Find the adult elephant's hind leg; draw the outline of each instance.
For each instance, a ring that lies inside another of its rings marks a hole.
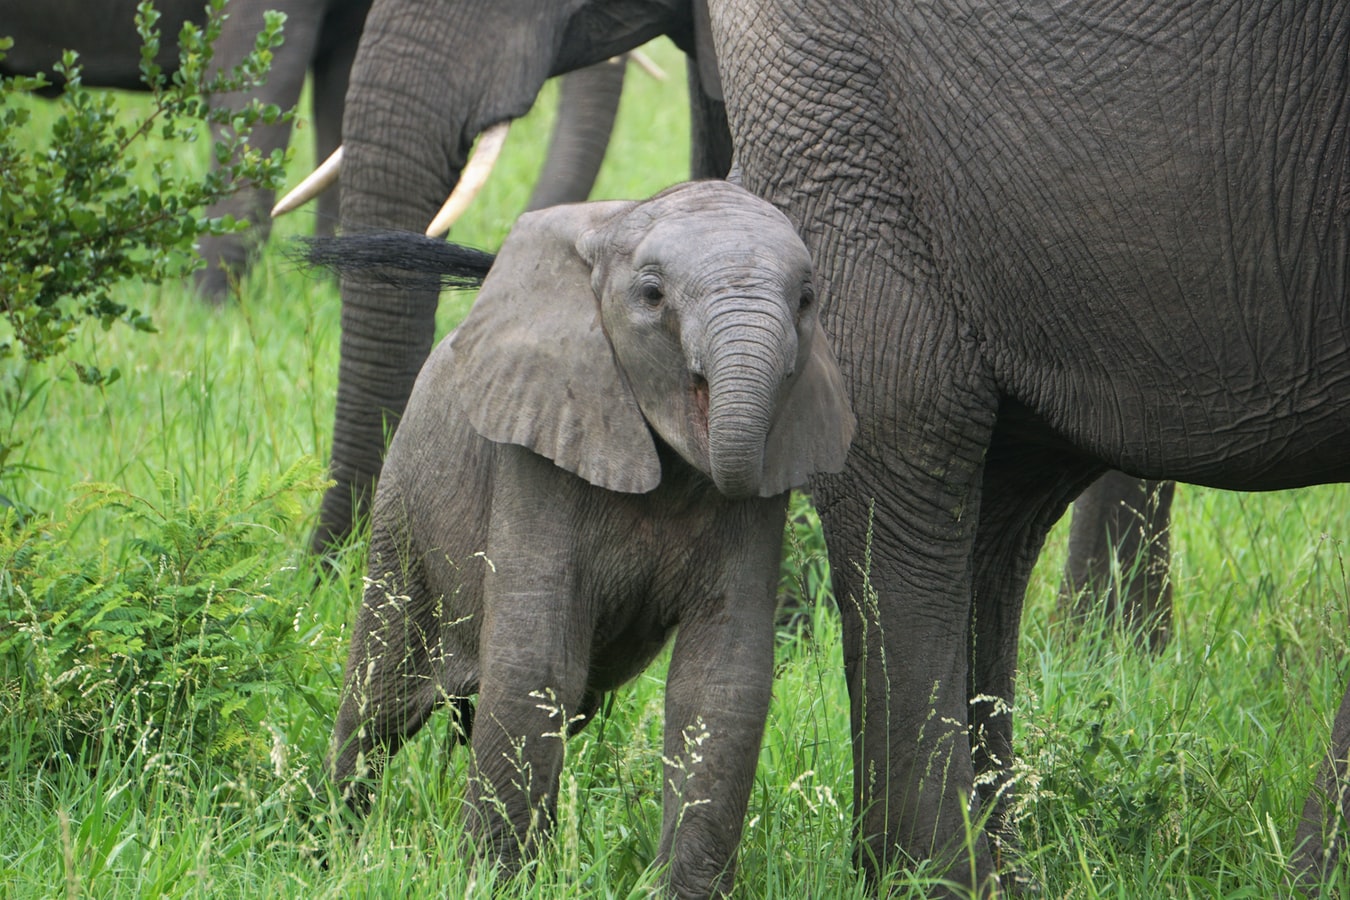
[[[975,780],[998,868],[1004,868],[1006,852],[1016,848],[1015,824],[1010,818],[1014,684],[1023,603],[1028,581],[1049,529],[1056,522],[1073,496],[1094,476],[1101,466],[1076,456],[1037,445],[1019,444],[997,434],[986,460],[973,566],[973,601],[970,632],[970,738]]]
[[[1310,896],[1322,895],[1329,876],[1335,872],[1350,840],[1350,687],[1347,687],[1332,727],[1329,750],[1306,802],[1295,837],[1295,848],[1290,867],[1295,883]]]
[[[215,65],[223,70],[239,63],[254,47],[255,38],[263,26],[265,11],[274,9],[287,14],[283,44],[276,52],[267,81],[251,95],[262,103],[289,109],[297,104],[319,34],[322,12],[317,0],[270,0],[264,3],[232,3],[217,43]],[[242,277],[258,247],[267,240],[271,227],[270,208],[274,199],[270,190],[244,190],[213,205],[207,212],[212,218],[227,215],[252,223],[247,234],[206,235],[199,244],[206,265],[193,276],[200,296],[218,304],[228,298],[233,282]],[[264,157],[287,146],[292,130],[287,122],[274,125],[259,125],[251,136],[251,147]],[[221,93],[213,98],[212,107],[239,108],[247,97]],[[213,135],[219,136],[224,129],[217,125]],[[219,163],[212,157],[212,167],[219,170]]]
[[[1175,490],[1175,482],[1141,480],[1113,470],[1101,476],[1075,501],[1070,529],[1069,555],[1060,589],[1060,610],[1078,620],[1086,620],[1094,606],[1100,605],[1108,621],[1117,619],[1129,629],[1137,641],[1156,652],[1162,649],[1170,636],[1172,613],[1172,589],[1170,579],[1170,510]]]

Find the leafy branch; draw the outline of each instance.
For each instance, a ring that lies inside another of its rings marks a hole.
[[[30,110],[15,101],[51,84],[45,76],[0,78],[0,241],[7,249],[0,261],[0,309],[13,331],[13,340],[0,342],[0,361],[17,355],[35,363],[66,352],[81,322],[94,318],[105,330],[120,321],[138,331],[155,331],[151,318],[112,299],[114,286],[130,279],[154,284],[183,276],[203,264],[192,249],[199,237],[234,232],[247,226],[230,216],[206,217],[201,210],[237,192],[261,187],[274,189],[283,178],[284,150],[265,156],[248,144],[253,127],[289,121],[293,113],[253,99],[236,109],[211,103],[212,96],[253,90],[266,80],[285,16],[270,11],[249,55],[228,70],[214,65],[213,47],[221,32],[226,0],[209,0],[204,25],[185,24],[178,36],[179,62],[171,77],[154,61],[160,47],[159,14],[148,1],[139,4],[135,23],[141,39],[140,71],[151,96],[149,108],[127,123],[110,95],[85,88],[77,54],[68,50],[53,70],[62,81],[61,110],[43,147],[29,149]],[[154,137],[172,144],[194,143],[202,131],[214,129],[214,169],[199,178],[175,177],[168,153],[155,152]],[[75,369],[86,383],[105,384],[117,379],[116,370],[106,374],[77,363]],[[0,36],[0,59],[14,43]],[[141,172],[134,171],[148,159],[148,178]]]

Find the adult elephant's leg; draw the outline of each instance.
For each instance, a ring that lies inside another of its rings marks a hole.
[[[975,343],[964,341],[951,323],[924,319],[925,280],[891,269],[896,257],[877,257],[834,232],[816,252],[822,284],[841,285],[844,291],[827,297],[830,328],[858,420],[858,434],[845,472],[812,483],[824,529],[841,613],[854,745],[854,793],[858,861],[869,877],[908,860],[933,859],[949,878],[987,891],[995,875],[986,837],[979,831],[969,833],[974,775],[968,737],[968,632],[971,612],[972,556],[980,503],[980,477],[999,402],[984,374]],[[874,301],[891,284],[893,301]]]
[[[216,47],[215,65],[225,70],[241,61],[253,47],[255,38],[264,25],[264,11],[274,9],[286,13],[283,45],[275,50],[272,67],[265,84],[248,97],[228,93],[212,99],[217,106],[238,107],[251,98],[286,109],[296,105],[317,44],[327,0],[235,0],[231,4]],[[206,237],[201,242],[201,252],[207,264],[194,275],[198,292],[207,300],[220,301],[229,295],[231,283],[243,275],[255,250],[267,239],[271,228],[270,212],[273,196],[269,190],[245,190],[209,208],[210,217],[229,215],[252,224],[246,232]],[[266,155],[287,145],[291,133],[289,124],[257,126],[251,138],[251,145]]]
[[[974,552],[974,596],[970,635],[971,711],[971,741],[976,783],[987,819],[986,830],[993,840],[996,862],[1002,870],[1003,851],[1016,847],[1016,837],[1009,814],[1012,786],[1008,778],[1013,756],[1012,740],[1015,678],[1022,609],[1028,581],[1047,534],[1074,495],[1101,467],[1078,456],[1008,439],[1005,428],[999,428],[986,460],[980,512]]]
[[[987,888],[994,874],[990,850],[982,831],[967,835],[966,822],[972,820],[974,772],[967,735],[967,638],[970,610],[970,561],[976,491],[959,498],[939,492],[918,473],[856,460],[844,475],[826,480],[814,490],[829,549],[835,591],[842,618],[845,668],[850,698],[854,762],[854,814],[858,829],[855,860],[873,882],[893,865],[930,858],[953,879]],[[941,527],[919,537],[909,527],[935,505],[948,510]],[[960,516],[959,509],[972,509],[972,516]]]
[[[1107,621],[1119,620],[1141,641],[1157,652],[1165,645],[1171,633],[1172,591],[1169,575],[1170,559],[1170,511],[1176,483],[1138,479],[1112,470],[1088,487],[1074,504],[1069,541],[1069,556],[1060,589],[1060,608],[1078,619],[1086,619],[1096,604],[1102,604]]]
[[[897,156],[893,135],[860,111],[888,108],[887,85],[855,73],[880,71],[862,55],[849,22],[833,23],[852,49],[839,55],[856,69],[834,69],[789,42],[812,37],[794,28],[764,28],[761,19],[775,10],[716,3],[711,9],[723,86],[744,187],[780,206],[801,230],[814,258],[822,324],[831,336],[859,426],[844,473],[813,480],[812,487],[825,531],[842,619],[854,754],[854,793],[859,862],[870,877],[906,861],[934,859],[934,870],[983,892],[991,889],[995,870],[984,833],[967,834],[974,777],[968,737],[968,651],[974,542],[980,503],[980,478],[1000,402],[979,335],[959,319],[917,207],[912,173]],[[838,77],[798,83],[802,65]]]
[[[725,178],[732,167],[734,150],[728,123],[725,104],[720,95],[709,94],[696,61],[691,59],[686,64],[690,111],[690,170],[692,179]]]
[[[589,196],[608,148],[625,78],[626,56],[612,61],[606,61],[562,76],[558,110],[546,160],[526,209],[535,210],[559,204],[585,201]]]
[[[328,13],[324,19],[312,68],[312,114],[314,133],[314,156],[316,163],[328,158],[341,144],[343,115],[351,70],[370,2],[330,3]],[[320,235],[330,235],[337,229],[341,182],[318,197],[314,232]]]
[[[1329,751],[1305,804],[1295,837],[1295,850],[1290,864],[1295,883],[1311,894],[1316,895],[1338,864],[1350,837],[1350,687],[1347,687],[1332,727]]]

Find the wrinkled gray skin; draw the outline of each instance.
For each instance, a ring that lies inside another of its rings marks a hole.
[[[1333,724],[1329,750],[1304,806],[1295,837],[1295,851],[1291,865],[1294,877],[1293,882],[1308,893],[1317,895],[1324,884],[1328,884],[1345,851],[1346,831],[1350,823],[1350,687],[1346,689]]]
[[[368,585],[354,631],[334,740],[334,775],[357,810],[367,808],[373,766],[419,729],[435,706],[451,700],[471,736],[473,755],[467,824],[483,852],[513,870],[546,832],[555,810],[564,734],[594,713],[600,695],[638,674],[678,627],[666,693],[664,819],[658,864],[667,862],[670,893],[696,897],[728,891],[770,694],[775,594],[787,491],[812,472],[841,469],[853,424],[827,340],[818,327],[806,251],[782,214],[726,182],[681,185],[642,203],[618,201],[558,207],[520,218],[463,325],[437,347],[420,375],[392,444],[374,505]]]
[[[844,617],[846,671],[852,704],[860,862],[870,872],[909,859],[933,859],[955,879],[989,891],[996,882],[1013,723],[988,696],[1011,704],[1023,591],[1047,530],[1077,493],[1106,469],[1231,489],[1264,490],[1348,479],[1350,430],[1350,20],[1342,3],[1224,0],[1199,4],[950,0],[896,5],[816,0],[713,0],[712,22],[727,110],[744,185],[785,211],[803,233],[817,267],[822,309],[860,425],[845,473],[812,479]],[[961,848],[968,814],[993,817],[967,859]],[[856,565],[870,559],[866,586]],[[1332,815],[1346,808],[1333,792]]]
[[[433,329],[434,306],[424,299],[400,294],[394,303],[412,305],[388,331],[363,325],[374,313],[365,306],[391,293],[387,288],[360,288],[354,281],[343,289],[357,335],[343,348],[339,379],[342,398],[335,428],[333,467],[335,484],[327,495],[313,546],[319,552],[349,534],[354,500],[366,496],[378,473],[387,423],[402,408],[414,369],[425,356]],[[623,4],[574,4],[580,11],[568,18],[524,15],[504,37],[482,30],[495,19],[478,20],[474,3],[458,2],[445,9],[457,22],[452,43],[417,58],[448,67],[451,58],[465,62],[464,67],[407,76],[421,92],[446,91],[437,101],[453,108],[446,136],[478,131],[468,120],[476,113],[479,122],[506,109],[528,108],[538,90],[537,76],[517,71],[516,77],[472,80],[478,56],[548,41],[564,28],[573,53],[599,58],[601,50],[585,44],[611,41],[603,31],[570,27],[588,8],[624,10]],[[1154,625],[1148,632],[1150,644],[1165,642],[1171,602],[1157,581],[1131,581],[1123,599],[1113,593],[1112,564],[1128,573],[1137,567],[1136,547],[1151,548],[1146,571],[1165,573],[1164,513],[1148,521],[1160,523],[1157,531],[1129,529],[1132,492],[1102,480],[1075,506],[1074,539],[1065,576],[1065,592],[1086,603],[1105,593],[1108,609],[1122,608],[1126,622]],[[564,77],[559,115],[546,165],[527,207],[531,210],[586,199],[603,160],[623,82],[624,68],[600,62]],[[705,6],[686,2],[658,7],[659,31],[674,35],[692,54],[689,77],[692,125],[691,170],[694,177],[722,177],[729,170],[732,152],[708,37],[699,38]],[[419,230],[426,224],[406,197],[370,197],[387,208],[378,221],[349,221],[349,227],[362,230],[380,225]],[[374,105],[352,120],[353,138],[417,126],[397,124],[398,108]],[[438,147],[413,147],[404,166],[422,181],[432,177]],[[388,81],[389,57],[362,82],[361,94],[389,95],[400,87]],[[379,152],[349,156],[344,167],[348,181],[382,158]],[[320,231],[332,230],[338,194],[332,189],[320,201]],[[396,47],[409,45],[406,20],[383,39]],[[409,13],[413,8],[399,0],[380,12],[380,17]],[[458,160],[446,185],[453,185],[463,161]],[[638,42],[630,36],[616,45],[627,50]],[[650,18],[650,12],[638,16],[627,10],[626,19]]]
[[[297,105],[307,72],[313,75],[311,116],[316,160],[326,159],[341,142],[343,112],[349,73],[371,0],[229,0],[226,19],[215,47],[217,64],[226,68],[245,58],[262,26],[265,9],[285,12],[284,43],[275,52],[268,81],[252,96],[285,109]],[[78,51],[83,67],[83,81],[88,86],[143,90],[139,68],[140,39],[134,28],[135,0],[0,0],[0,35],[14,37],[15,45],[0,65],[3,75],[48,73],[66,48]],[[547,160],[528,205],[530,209],[586,199],[603,159],[622,88],[625,67],[606,63],[579,70],[563,80],[558,117]],[[247,270],[254,249],[266,241],[271,227],[272,192],[243,192],[207,210],[212,217],[228,214],[254,223],[245,233],[203,238],[200,249],[207,265],[194,275],[199,293],[208,300],[222,301]],[[203,21],[205,0],[160,0],[162,47],[157,62],[171,75],[178,63],[176,38],[184,21]],[[340,192],[334,187],[319,197],[315,221],[318,234],[331,234],[338,220]],[[266,155],[288,144],[290,125],[255,127],[252,143]],[[223,102],[236,106],[239,99],[226,97]]]
[[[604,61],[665,33],[692,57],[689,68],[694,154],[693,177],[721,177],[730,167],[730,145],[707,31],[689,0],[375,0],[354,65],[344,128],[342,229],[350,233],[378,228],[422,232],[456,183],[475,137],[489,126],[527,113],[546,78]],[[364,508],[380,470],[386,434],[402,411],[415,377],[432,346],[436,292],[397,291],[357,276],[343,279],[339,380],[331,468],[334,485],[325,496],[312,547],[321,552],[342,541],[351,531],[354,512]]]
[[[340,143],[343,108],[350,69],[370,0],[231,0],[216,48],[216,64],[227,68],[242,60],[252,48],[267,9],[285,12],[284,44],[276,50],[267,83],[254,94],[261,101],[287,109],[297,104],[306,73],[313,72],[312,118],[317,159],[326,158]],[[86,86],[144,90],[139,69],[141,43],[133,22],[137,0],[0,0],[0,34],[14,37],[15,45],[0,65],[3,74],[49,72],[66,48],[78,51]],[[208,299],[219,301],[229,295],[231,279],[237,279],[246,268],[252,248],[265,241],[270,228],[271,192],[258,191],[238,194],[207,211],[212,216],[229,214],[255,223],[248,233],[204,238],[200,249],[208,265],[196,274],[198,290]],[[157,61],[169,75],[178,66],[177,36],[184,21],[204,21],[204,0],[158,0],[162,47]],[[289,124],[255,128],[253,145],[266,154],[286,146],[290,135]],[[337,195],[321,200],[317,222],[320,232],[331,232],[337,217]],[[237,98],[226,98],[223,102],[236,106]]]

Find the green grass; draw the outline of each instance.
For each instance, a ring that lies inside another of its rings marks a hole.
[[[1174,512],[1176,630],[1170,647],[1155,661],[1143,656],[1120,633],[1072,641],[1052,618],[1063,528],[1033,578],[1023,638],[1018,730],[1029,803],[1026,836],[1032,864],[1051,896],[1283,896],[1288,890],[1281,881],[1283,863],[1291,851],[1294,824],[1320,760],[1345,681],[1347,593],[1343,561],[1345,536],[1350,535],[1350,496],[1342,485],[1254,496],[1180,487]]]
[[[1280,896],[1295,822],[1340,698],[1349,603],[1341,553],[1350,529],[1350,496],[1340,487],[1245,497],[1182,487],[1175,505],[1175,640],[1158,660],[1137,653],[1128,637],[1111,632],[1072,638],[1053,615],[1065,536],[1057,530],[1034,577],[1028,600],[1017,711],[1024,868],[1049,897]],[[0,693],[0,897],[277,897],[490,896],[493,874],[470,868],[460,825],[465,753],[450,754],[446,725],[438,719],[395,760],[359,842],[338,822],[321,774],[349,621],[363,572],[359,544],[329,580],[319,580],[303,550],[319,493],[301,488],[301,515],[263,517],[227,496],[238,516],[267,530],[250,532],[261,574],[248,592],[262,610],[279,606],[295,656],[271,668],[279,689],[252,694],[240,713],[253,729],[237,752],[188,752],[179,734],[146,732],[129,742],[89,739],[52,758],[43,722],[10,693]],[[334,284],[294,268],[281,251],[310,224],[303,213],[281,223],[269,251],[232,306],[208,310],[182,285],[125,288],[124,300],[151,313],[161,333],[143,336],[121,328],[85,335],[76,353],[105,370],[120,367],[123,379],[102,391],[83,387],[65,368],[6,372],[0,385],[0,441],[23,440],[0,493],[66,521],[65,566],[106,572],[157,561],[145,548],[146,523],[113,504],[65,512],[84,482],[106,482],[161,506],[171,529],[193,499],[209,505],[240,471],[251,484],[278,476],[304,457],[326,460],[333,413],[340,308]],[[851,761],[837,620],[822,607],[811,639],[781,641],[778,678],[742,849],[737,894],[744,897],[862,897],[851,863]],[[570,743],[556,835],[530,881],[508,887],[507,896],[620,897],[646,894],[660,819],[660,714],[663,663],[617,694],[612,710]],[[642,197],[684,177],[687,135],[679,54],[664,42],[653,50],[672,77],[663,85],[632,72],[618,130],[596,194],[606,197]],[[455,236],[475,246],[496,247],[528,195],[550,126],[551,89],[540,109],[514,129],[502,166]],[[246,652],[277,622],[259,619],[231,626]],[[93,731],[110,733],[135,712],[129,702],[105,707]],[[458,294],[442,302],[440,333],[461,317],[470,298]],[[895,897],[922,893],[923,870],[896,878]],[[298,180],[312,162],[303,150],[290,168]]]

